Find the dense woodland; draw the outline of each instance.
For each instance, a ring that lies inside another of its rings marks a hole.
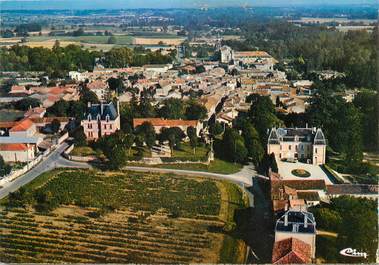
[[[375,89],[377,84],[377,50],[376,45],[378,32],[377,27],[372,34],[365,31],[351,31],[347,33],[343,33],[335,30],[320,26],[307,26],[299,27],[293,24],[279,20],[275,20],[268,22],[254,22],[241,26],[246,41],[227,41],[224,43],[238,50],[262,49],[268,52],[276,58],[288,62],[293,71],[301,77],[306,78],[312,77],[311,75],[312,71],[330,69],[345,73],[346,77],[342,82],[348,87],[362,87],[371,89]],[[277,68],[284,69],[283,61]]]
[[[4,48],[0,48],[0,71],[44,71],[51,77],[65,77],[69,71],[86,71],[92,71],[95,64],[96,59],[106,67],[116,67],[139,66],[146,64],[160,64],[172,62],[172,57],[167,55],[163,55],[159,52],[153,52],[142,50],[134,50],[124,47],[111,49],[109,52],[91,51],[86,50],[77,45],[69,45],[65,47],[60,47],[58,40],[52,49],[40,47],[30,48],[32,47],[15,45],[8,49]]]

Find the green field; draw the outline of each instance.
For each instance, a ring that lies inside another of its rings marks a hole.
[[[2,202],[2,209],[0,213],[0,262],[40,262],[51,263],[55,262],[154,263],[215,263],[227,260],[220,254],[224,251],[233,252],[228,260],[234,263],[243,263],[246,247],[242,241],[225,235],[222,231],[224,226],[233,221],[235,209],[246,208],[247,203],[243,198],[242,192],[235,185],[230,183],[199,178],[186,178],[182,176],[138,173],[126,171],[120,172],[108,172],[76,170],[57,170],[43,174],[25,187],[24,191],[18,192]]]
[[[53,39],[57,39],[63,41],[70,41],[83,43],[94,44],[107,44],[108,42],[109,36],[80,36],[76,37],[68,36],[36,36],[34,37],[30,37],[29,36],[28,41],[33,42],[37,42],[41,41],[41,42]],[[115,35],[117,41],[116,44],[119,45],[127,45],[132,44],[133,37],[129,35]]]

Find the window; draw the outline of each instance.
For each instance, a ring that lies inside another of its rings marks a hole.
[[[88,129],[92,129],[92,123],[89,123],[88,125]]]
[[[289,150],[291,150],[291,145],[289,145]]]
[[[315,152],[317,155],[317,148],[315,148]]]
[[[109,129],[113,130],[112,129],[112,124],[110,124],[109,127]]]
[[[282,145],[280,145],[280,150],[282,150]]]

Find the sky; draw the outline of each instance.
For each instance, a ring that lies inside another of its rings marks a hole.
[[[378,4],[378,0],[139,0],[141,1],[135,0],[0,0],[0,9],[117,9],[140,8],[195,8],[204,5],[208,5],[209,7],[240,6],[246,4],[253,6],[276,6],[311,5],[323,5],[368,4]]]

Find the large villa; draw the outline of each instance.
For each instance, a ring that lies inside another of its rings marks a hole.
[[[267,150],[269,154],[274,153],[275,157],[277,161],[287,160],[296,161],[296,160],[310,164],[317,165],[325,164],[326,148],[326,140],[321,128],[272,128],[268,140]]]

